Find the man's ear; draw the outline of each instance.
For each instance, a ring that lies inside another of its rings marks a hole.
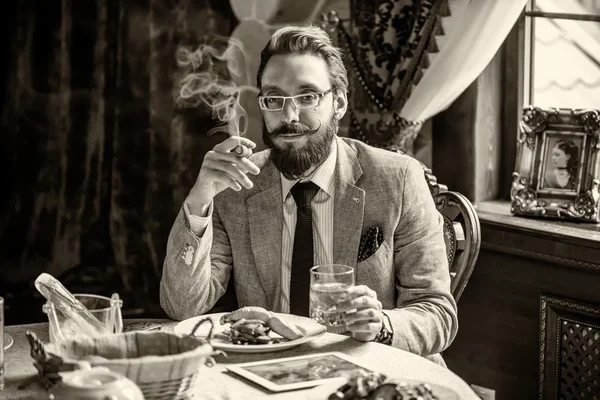
[[[333,103],[334,111],[334,116],[338,121],[342,119],[346,112],[348,104],[347,95],[346,91],[336,90],[334,93],[334,105]]]

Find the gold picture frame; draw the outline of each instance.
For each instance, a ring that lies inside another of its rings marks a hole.
[[[516,215],[600,223],[600,111],[591,109],[574,109],[554,108],[544,109],[532,106],[524,107],[517,145],[516,165],[511,188],[511,213]]]

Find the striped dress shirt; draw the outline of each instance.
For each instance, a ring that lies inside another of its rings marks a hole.
[[[290,190],[296,182],[309,180],[316,184],[320,189],[311,201],[311,206],[313,221],[314,265],[332,264],[333,258],[333,238],[335,175],[335,167],[337,159],[337,142],[333,140],[330,154],[325,161],[308,176],[299,180],[289,180],[281,174],[281,185],[283,204],[283,219],[282,236],[281,295],[279,301],[279,308],[282,312],[289,313],[291,267],[294,237],[297,215],[296,216],[297,207]],[[184,211],[189,223],[191,231],[199,237],[203,235],[206,228],[211,221],[213,208],[211,203],[207,217],[202,217],[190,214],[188,205],[184,202]]]

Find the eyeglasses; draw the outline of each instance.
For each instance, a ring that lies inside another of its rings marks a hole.
[[[258,96],[258,100],[261,110],[272,111],[281,111],[284,107],[286,99],[291,99],[296,108],[303,109],[315,107],[319,106],[322,98],[336,88],[333,87],[328,90],[318,93],[305,93],[293,96]]]

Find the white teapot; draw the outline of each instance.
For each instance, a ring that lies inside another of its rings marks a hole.
[[[114,372],[105,367],[97,367],[91,368],[88,363],[88,368],[80,369],[75,371],[60,373],[62,380],[50,389],[49,399],[56,400],[68,399],[79,400],[144,400],[144,396],[140,388],[131,380],[122,375]]]

